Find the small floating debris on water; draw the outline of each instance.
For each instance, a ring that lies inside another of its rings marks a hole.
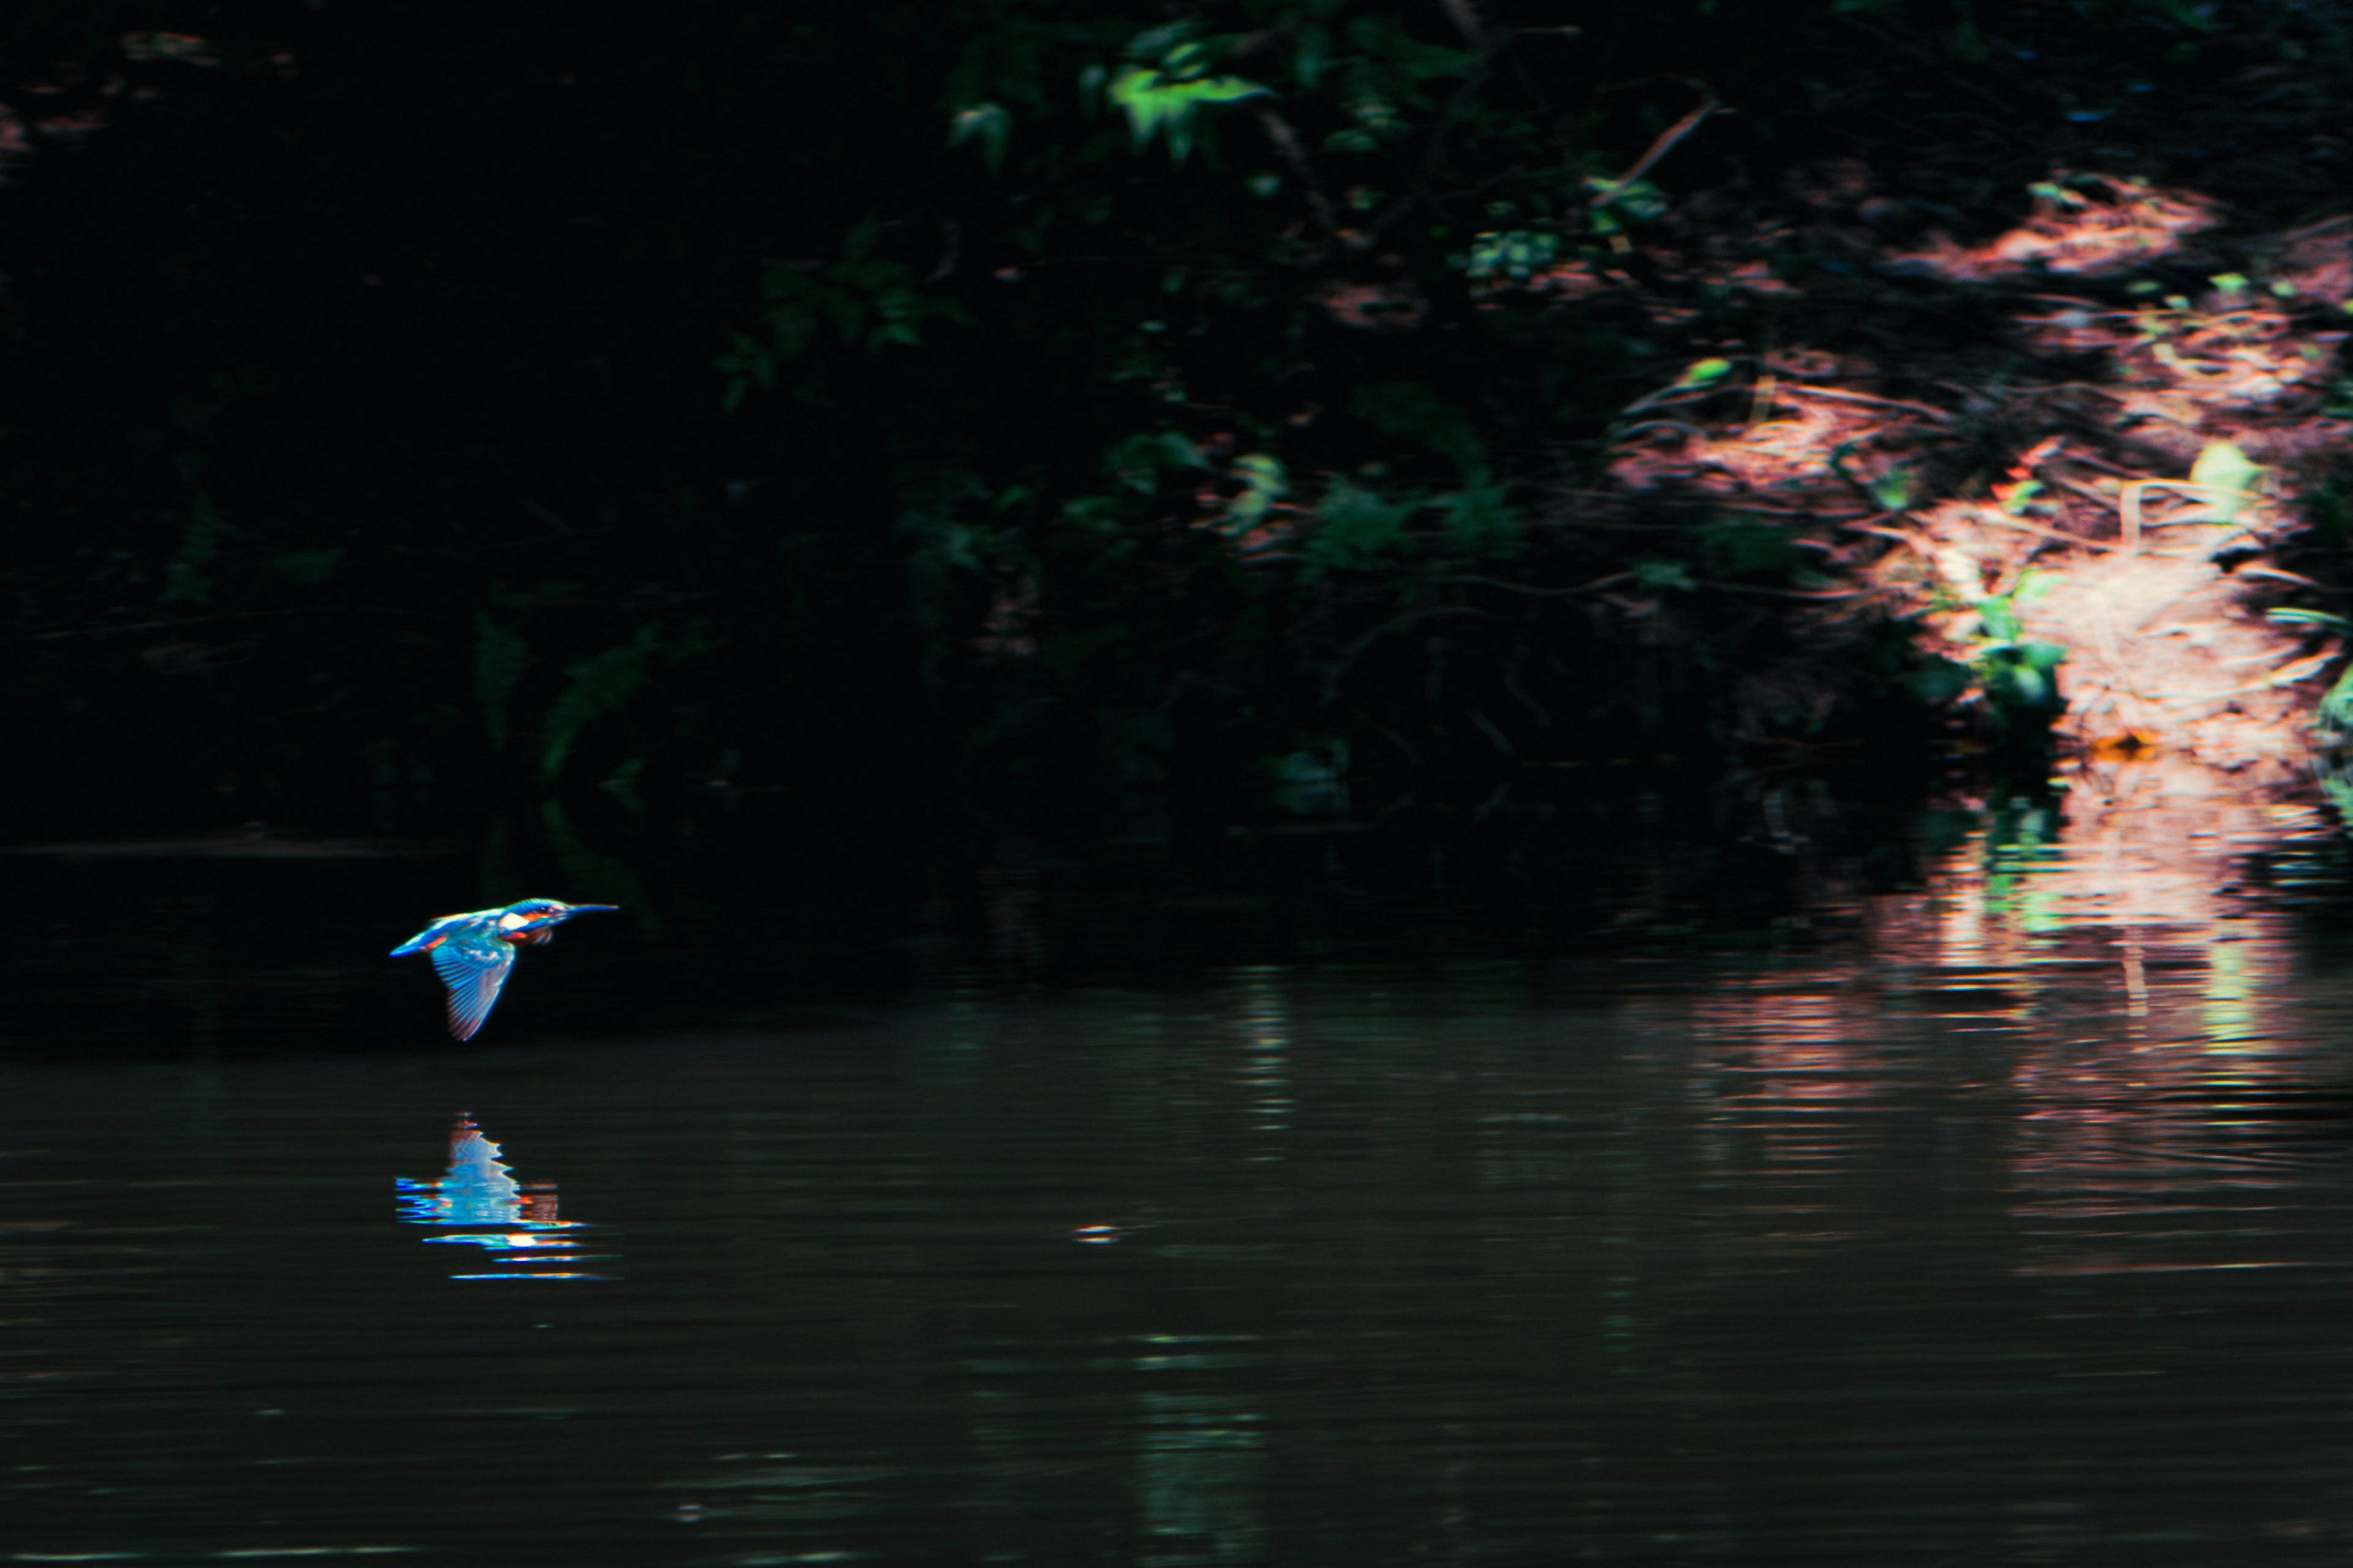
[[[1119,1227],[1108,1225],[1094,1225],[1077,1227],[1071,1234],[1073,1240],[1086,1245],[1109,1245],[1118,1241],[1124,1233]]]

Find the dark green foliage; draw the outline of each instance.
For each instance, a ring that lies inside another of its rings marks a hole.
[[[1592,484],[1619,410],[1693,363],[1692,333],[1771,339],[1765,310],[1694,294],[1672,333],[1623,304],[1565,305],[1525,287],[1547,268],[1686,220],[1678,202],[1922,127],[1952,102],[2013,90],[1987,51],[2028,37],[2117,69],[2114,44],[2206,62],[2251,38],[2173,5],[1907,6],[1806,0],[1762,28],[1699,0],[1644,5],[1221,0],[1177,8],[1045,0],[929,0],[828,10],[690,4],[608,17],[542,2],[432,17],[390,4],[58,4],[19,12],[0,62],[0,98],[37,132],[0,187],[0,469],[12,718],[33,743],[8,780],[20,833],[164,818],[448,821],[507,796],[675,803],[695,791],[777,788],[808,809],[935,822],[952,792],[997,815],[1078,829],[1306,810],[1298,802],[1492,804],[1624,759],[1720,755],[1757,713],[1827,710],[1731,693],[1794,645],[1779,610],[1818,581],[1771,518],[1646,516],[1596,532],[1559,497]],[[2041,147],[2015,144],[1938,200],[1986,211],[2046,172]],[[1905,669],[1856,658],[1839,710],[1857,723],[1905,704]],[[1728,107],[1639,180],[1622,176],[1694,102],[1697,79]],[[1839,261],[1791,248],[1772,265],[1837,283]]]

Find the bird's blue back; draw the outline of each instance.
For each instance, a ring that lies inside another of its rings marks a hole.
[[[530,899],[501,908],[443,916],[390,953],[395,957],[427,952],[447,989],[449,1026],[459,1040],[470,1039],[486,1019],[512,967],[517,945],[545,943],[555,926],[577,913],[611,909],[601,905],[573,906],[555,900]]]

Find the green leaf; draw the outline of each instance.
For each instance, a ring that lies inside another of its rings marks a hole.
[[[1295,44],[1293,65],[1293,75],[1301,87],[1312,90],[1318,85],[1324,70],[1330,62],[1332,40],[1328,31],[1322,24],[1311,22],[1300,28]]]
[[[1189,42],[1194,35],[1194,23],[1188,19],[1181,19],[1139,33],[1131,39],[1124,51],[1128,58],[1139,61],[1160,62],[1170,53]]]
[[[1131,65],[1122,67],[1108,85],[1107,97],[1125,112],[1131,127],[1134,149],[1141,153],[1158,135],[1166,138],[1173,161],[1181,166],[1192,150],[1196,112],[1204,105],[1224,104],[1270,94],[1270,89],[1233,76],[1180,80],[1151,68]]]
[[[1273,796],[1277,805],[1297,816],[1340,814],[1347,809],[1348,743],[1345,737],[1312,742],[1301,750],[1285,755],[1265,759],[1263,765],[1274,782]]]
[[[1377,382],[1358,387],[1352,399],[1351,411],[1390,436],[1417,440],[1453,461],[1467,478],[1485,470],[1483,447],[1472,420],[1461,409],[1440,398],[1430,387],[1419,382]]]
[[[1931,706],[1941,706],[1957,699],[1977,681],[1976,672],[1969,666],[1932,655],[1925,663],[1909,673],[1905,682],[1915,700]]]
[[[660,627],[658,624],[645,626],[631,642],[579,661],[569,668],[570,684],[551,708],[543,724],[542,778],[551,782],[558,776],[577,736],[590,723],[622,708],[646,684],[651,657],[659,646]]]
[[[1231,501],[1221,528],[1232,534],[1244,533],[1261,523],[1276,502],[1290,492],[1284,466],[1279,459],[1266,453],[1250,453],[1235,458],[1231,472],[1246,483],[1245,492]]]
[[[1209,465],[1195,444],[1173,431],[1134,435],[1113,444],[1105,454],[1104,468],[1114,479],[1139,494],[1152,494],[1158,487],[1160,470],[1167,468],[1204,469]]]
[[[2205,446],[2191,470],[2190,483],[2213,491],[2212,503],[2217,519],[2231,521],[2257,499],[2256,489],[2265,469],[2253,462],[2235,445],[2227,441],[2213,441]]]
[[[1510,230],[1476,234],[1467,257],[1467,270],[1474,279],[1504,276],[1521,280],[1554,262],[1562,244],[1557,235],[1538,231]]]
[[[1609,232],[1599,226],[1600,221],[1613,212],[1626,222],[1649,222],[1665,215],[1671,203],[1662,189],[1649,181],[1638,179],[1628,183],[1592,214],[1597,232]],[[1598,195],[1610,192],[1619,184],[1615,180],[1594,176],[1586,179],[1586,187]]]
[[[1312,568],[1346,570],[1365,567],[1402,541],[1407,521],[1421,503],[1418,498],[1385,499],[1376,491],[1337,479],[1326,490],[1317,510],[1317,527],[1302,552]]]
[[[992,174],[1000,172],[1011,128],[1011,115],[1002,105],[993,102],[982,102],[955,111],[951,118],[949,145],[955,147],[976,140],[981,143],[985,163]]]
[[[1631,562],[1629,569],[1640,586],[1651,591],[1690,591],[1697,588],[1683,563],[1672,560],[1650,559]]]
[[[1913,482],[1910,471],[1899,466],[1888,469],[1869,483],[1868,489],[1874,501],[1884,510],[1899,510],[1910,505],[1913,498]]]
[[[1522,544],[1523,530],[1517,512],[1508,505],[1506,487],[1493,482],[1475,481],[1461,490],[1439,498],[1448,535],[1455,546],[1470,555],[1493,555],[1513,552]]]
[[[1981,686],[1998,711],[2013,709],[2045,713],[2059,705],[2059,692],[2052,673],[2068,658],[2068,650],[2054,643],[2029,642],[1989,647],[1978,664]]]
[[[2319,705],[2316,717],[2316,726],[2341,736],[2353,732],[2353,668],[2348,668],[2333,685]]]
[[[1723,515],[1694,531],[1693,540],[1698,558],[1710,576],[1734,578],[1761,574],[1786,575],[1802,564],[1803,556],[1785,529],[1751,514]]]
[[[1719,381],[1731,373],[1733,366],[1729,360],[1712,357],[1694,362],[1686,367],[1675,384],[1678,389],[1694,388]]]

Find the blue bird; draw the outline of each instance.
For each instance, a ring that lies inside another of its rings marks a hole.
[[[549,899],[527,899],[506,907],[441,917],[389,954],[394,957],[428,952],[448,992],[448,1016],[452,1036],[460,1042],[470,1040],[481,1028],[512,967],[517,945],[546,943],[555,926],[580,913],[615,910],[618,906],[570,904]]]

